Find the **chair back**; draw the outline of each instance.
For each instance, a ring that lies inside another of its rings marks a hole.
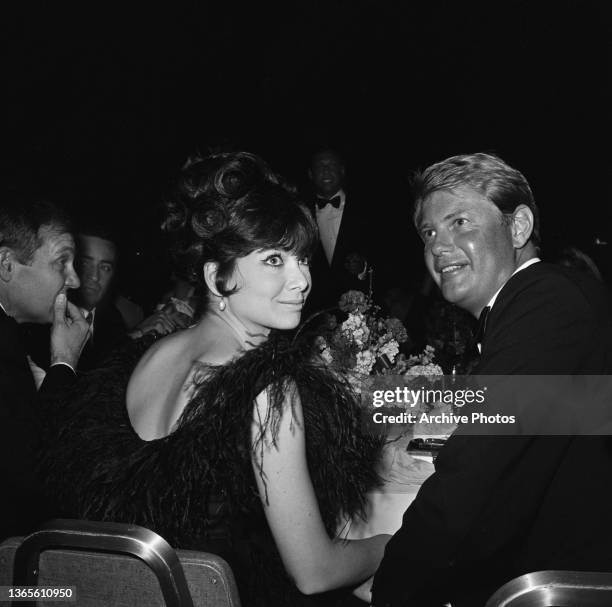
[[[561,571],[539,571],[520,576],[510,581],[496,591],[487,602],[485,607],[609,607],[612,603],[612,573]]]
[[[236,584],[230,566],[220,557],[210,553],[186,550],[175,550],[162,538],[154,532],[136,525],[57,519],[48,523],[25,538],[9,538],[0,545],[0,585],[73,587],[76,595],[76,605],[87,607],[115,606],[120,607],[240,607]],[[28,604],[40,606],[56,604],[41,599]],[[20,601],[19,605],[29,605]]]

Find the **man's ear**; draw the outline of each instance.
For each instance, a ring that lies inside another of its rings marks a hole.
[[[4,282],[9,282],[13,274],[14,270],[15,257],[13,252],[10,248],[6,247],[0,247],[0,279]]]
[[[511,227],[513,244],[515,248],[519,249],[526,245],[530,238],[533,231],[534,223],[534,218],[533,213],[529,207],[523,204],[517,206],[512,215],[512,222]]]
[[[206,285],[211,292],[217,297],[221,297],[221,294],[218,289],[216,285],[216,281],[218,269],[218,263],[213,261],[209,262],[206,262],[203,267],[203,274]]]

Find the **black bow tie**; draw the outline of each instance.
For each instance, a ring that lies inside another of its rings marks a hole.
[[[336,209],[340,207],[341,201],[341,195],[337,195],[332,198],[328,200],[323,198],[317,198],[316,202],[318,209],[323,209],[327,204],[331,204]]]
[[[482,343],[486,327],[487,318],[490,310],[490,306],[486,306],[482,311],[480,315],[478,320],[478,324],[476,330],[474,334],[474,343],[477,344]]]

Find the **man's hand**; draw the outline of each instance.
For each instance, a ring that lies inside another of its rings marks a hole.
[[[67,300],[66,292],[61,292],[56,298],[54,304],[54,320],[52,325],[50,342],[51,352],[51,365],[58,363],[65,363],[76,369],[78,361],[84,346],[90,335],[90,326],[78,308]]]
[[[175,331],[189,327],[193,322],[191,317],[177,310],[173,303],[168,303],[163,308],[154,313],[137,326],[130,334],[132,338],[137,339],[147,334],[152,333],[162,336],[169,334]]]

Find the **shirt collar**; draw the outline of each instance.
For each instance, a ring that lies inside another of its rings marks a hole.
[[[7,311],[4,307],[2,303],[0,301],[0,309],[7,315],[5,316],[9,316],[8,312]]]
[[[513,276],[519,272],[536,263],[541,261],[540,257],[535,257],[528,260],[522,264],[517,268],[515,270],[508,279],[509,280]],[[507,282],[507,280],[496,292],[489,301],[487,305],[490,308],[492,308],[500,292],[503,288]]]
[[[92,323],[95,318],[96,309],[95,307],[90,310],[88,310],[82,307],[79,307],[79,309],[85,318],[86,318],[91,314]]]

